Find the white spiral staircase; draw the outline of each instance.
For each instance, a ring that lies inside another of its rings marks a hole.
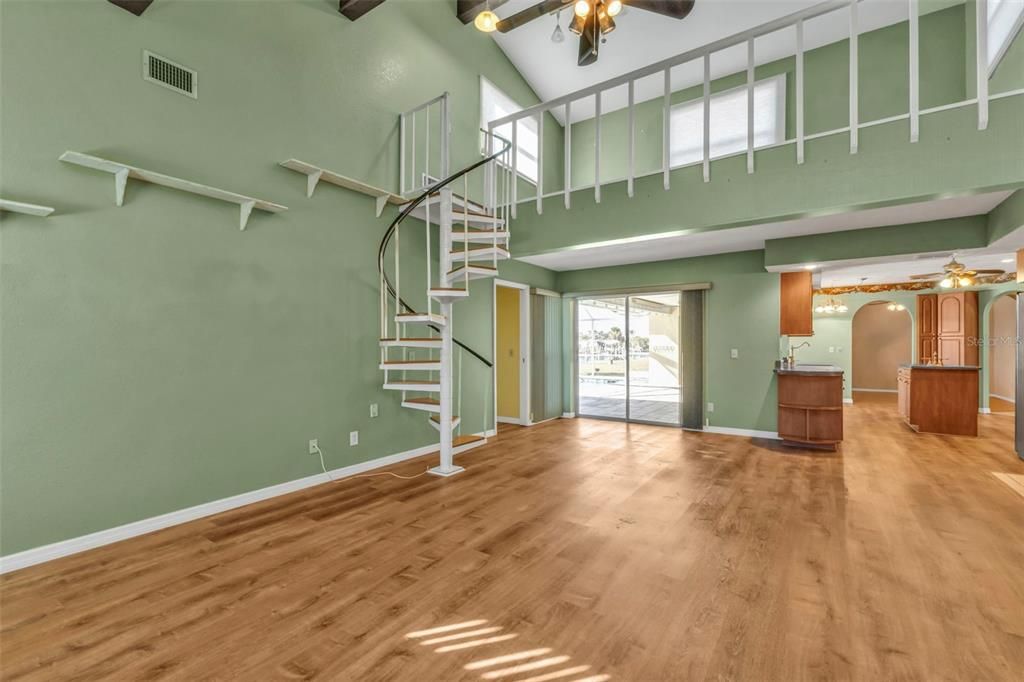
[[[464,470],[452,462],[455,454],[486,442],[490,382],[475,389],[473,396],[483,393],[484,419],[483,432],[463,434],[464,424],[456,409],[462,398],[465,380],[455,353],[464,353],[485,365],[490,375],[494,363],[453,337],[453,306],[471,296],[470,280],[496,277],[498,261],[509,259],[511,178],[510,143],[495,135],[484,133],[486,153],[481,159],[449,176],[449,97],[446,93],[402,115],[402,195],[413,197],[400,211],[381,241],[378,257],[380,293],[380,362],[384,390],[401,391],[402,407],[427,413],[430,424],[440,432],[440,464],[429,473],[448,477]],[[426,282],[411,273],[406,252],[407,275],[403,278],[401,237],[417,227],[409,219],[416,218],[425,225]],[[409,192],[405,187],[409,164],[414,178],[418,169],[415,123],[425,117],[423,179]],[[439,108],[440,178],[437,182],[430,179],[432,112]],[[490,287],[477,295],[491,295]],[[390,274],[386,264],[393,262]]]

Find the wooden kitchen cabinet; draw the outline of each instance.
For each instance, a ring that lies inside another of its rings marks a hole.
[[[938,359],[937,328],[937,294],[922,294],[917,296],[918,344],[918,358],[920,363],[928,363]]]
[[[918,359],[921,364],[931,363],[935,360],[946,366],[977,366],[979,357],[979,346],[977,340],[979,329],[978,296],[976,291],[960,291],[940,294],[923,294],[917,296],[918,330]]]
[[[805,369],[798,366],[792,369],[777,368],[778,416],[777,428],[779,436],[784,442],[835,449],[843,439],[843,372],[838,367],[820,366]]]
[[[781,273],[780,292],[780,334],[788,336],[813,336],[812,308],[813,304],[813,292],[812,273],[808,271]]]

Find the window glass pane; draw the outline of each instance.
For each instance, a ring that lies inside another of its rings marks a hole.
[[[747,148],[747,110],[746,91],[745,86],[711,96],[710,136],[710,157],[716,158],[740,152]],[[754,146],[761,147],[784,141],[785,111],[785,75],[754,83]],[[671,162],[673,166],[684,165],[703,160],[703,99],[673,106],[671,114]]]
[[[989,0],[987,7],[988,17],[988,62],[990,69],[995,66],[997,60],[1011,41],[1020,28],[1019,22],[1024,11],[1024,0]]]
[[[537,178],[538,131],[536,120],[532,118],[517,122],[517,155],[516,164],[518,173],[536,184]],[[490,121],[496,120],[517,112],[523,108],[487,80],[481,78],[481,128],[486,130]],[[511,141],[512,137],[512,124],[505,124],[494,129],[496,134]]]

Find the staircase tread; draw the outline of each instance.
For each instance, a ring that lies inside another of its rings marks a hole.
[[[476,435],[461,435],[453,438],[453,446],[460,446],[476,442],[485,441],[484,437]]]
[[[423,397],[425,398],[410,398],[405,400],[404,402],[420,404],[440,405],[439,399]]]
[[[390,384],[397,384],[399,385],[406,384],[433,385],[440,385],[440,382],[427,380],[389,380],[385,383]]]
[[[475,264],[471,264],[467,267],[493,271],[497,273],[497,268],[494,267]],[[466,266],[461,266],[455,268],[448,273],[450,275],[464,269]]]
[[[465,288],[445,287],[434,287],[429,290],[432,291],[450,291],[463,292],[467,290]]]
[[[427,317],[428,313],[415,312],[413,313],[401,313],[395,316],[397,317]],[[431,313],[428,315],[439,317],[444,317],[438,313]]]
[[[378,340],[383,341],[412,341],[416,342],[429,341],[436,341],[440,342],[442,339],[439,337],[403,337],[399,338],[395,337],[383,337]]]
[[[425,359],[423,360],[388,360],[383,362],[384,365],[395,365],[418,364],[439,364],[441,360],[431,359]]]
[[[430,416],[430,420],[435,422],[440,423],[440,416],[435,414]],[[452,418],[453,421],[459,419],[459,415],[453,415]]]
[[[468,251],[471,252],[479,250],[496,249],[508,252],[508,249],[501,245],[488,244],[484,243],[471,246],[468,248],[458,248],[453,250],[452,253],[456,253]]]

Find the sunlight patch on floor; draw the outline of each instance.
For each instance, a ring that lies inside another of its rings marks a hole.
[[[993,476],[1005,484],[1024,498],[1024,475],[998,472],[990,472]]]
[[[581,678],[575,677],[590,670],[591,665],[573,665],[569,667],[559,667],[570,662],[571,657],[567,655],[556,655],[529,661],[553,652],[548,646],[478,659],[463,666],[466,671],[481,671],[482,680],[505,682],[524,682],[605,682],[610,679],[610,675],[600,674]],[[485,626],[489,621],[482,619],[476,619],[407,633],[405,639],[418,640],[421,646],[443,645],[434,649],[435,653],[445,653],[464,650],[508,641],[518,637],[518,633],[494,634],[504,630],[502,626]],[[520,675],[537,673],[527,677]]]

